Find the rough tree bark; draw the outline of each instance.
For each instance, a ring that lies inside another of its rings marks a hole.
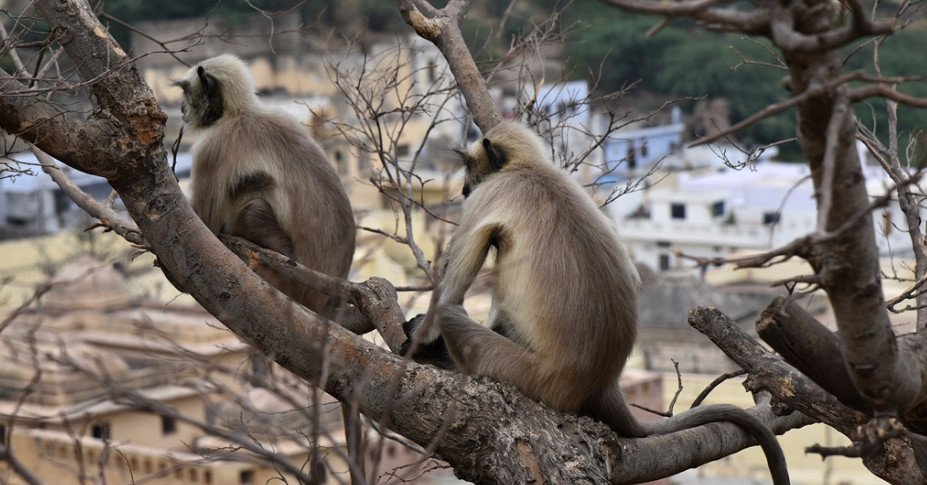
[[[633,440],[618,438],[599,422],[551,410],[498,383],[417,365],[375,346],[287,300],[258,277],[206,229],[187,204],[168,165],[163,144],[164,114],[127,56],[108,35],[84,0],[36,0],[35,4],[51,28],[61,32],[60,40],[93,96],[94,111],[85,119],[30,94],[27,86],[8,73],[0,73],[0,125],[75,168],[106,177],[119,194],[150,248],[169,277],[240,337],[289,370],[340,399],[355,399],[361,412],[426,448],[434,441],[437,454],[452,465],[459,477],[482,483],[522,483],[535,480],[557,483],[627,483],[663,477],[728,455],[754,443],[735,425],[715,424],[667,436]],[[466,1],[452,0],[444,9],[435,9],[423,1],[399,2],[406,20],[417,29],[424,29],[446,55],[478,126],[485,129],[498,122],[498,113],[461,38],[457,21],[466,11]],[[388,283],[352,287],[353,302],[381,327],[394,326],[384,334],[395,347],[402,316]],[[791,391],[795,400],[814,400],[820,390],[773,356],[747,369],[753,374],[770,376],[762,387],[780,397]],[[811,403],[804,407],[794,406],[813,418],[846,425],[861,415],[848,409],[824,407]],[[765,404],[751,410],[778,433],[807,422],[803,416],[775,417]]]
[[[827,294],[836,317],[838,331],[834,334],[790,302],[774,302],[761,321],[761,334],[781,355],[818,384],[793,376],[791,387],[783,387],[774,376],[786,374],[786,367],[765,378],[748,367],[749,356],[734,357],[738,346],[728,340],[715,342],[751,374],[747,384],[771,390],[777,401],[820,419],[844,433],[861,445],[864,461],[875,474],[903,484],[926,479],[912,457],[925,455],[921,438],[912,445],[907,439],[878,442],[894,425],[891,418],[900,418],[908,431],[921,432],[924,411],[925,361],[923,334],[897,337],[890,324],[882,290],[878,251],[872,226],[871,212],[876,206],[868,195],[856,146],[857,122],[851,111],[852,103],[878,95],[916,106],[926,106],[923,100],[913,99],[887,87],[890,82],[860,73],[843,73],[844,58],[838,48],[868,36],[892,34],[893,23],[869,21],[859,0],[836,3],[824,0],[752,1],[752,9],[730,10],[714,2],[694,1],[668,5],[636,0],[603,0],[621,9],[664,15],[667,19],[688,15],[711,29],[766,36],[781,53],[789,71],[787,86],[793,97],[770,106],[725,132],[700,141],[709,142],[770,115],[793,107],[797,109],[798,139],[810,165],[818,209],[818,231],[766,255],[731,261],[740,266],[761,266],[796,255],[809,261],[816,273],[793,280],[820,286]],[[809,408],[799,396],[817,387],[830,399],[835,396],[855,410],[837,408],[832,413]],[[878,85],[852,89],[847,83],[852,80],[874,81]],[[862,432],[846,425],[857,422],[865,416]],[[807,390],[796,395],[794,386],[800,383]],[[825,356],[809,363],[808,355]],[[895,173],[901,186],[905,174]]]

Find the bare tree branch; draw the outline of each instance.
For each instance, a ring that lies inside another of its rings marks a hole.
[[[429,4],[427,0],[396,0],[400,13],[405,21],[423,38],[432,42],[444,55],[461,91],[465,98],[476,125],[485,132],[501,120],[501,116],[487,89],[485,80],[479,71],[466,46],[459,27],[459,22],[466,14],[469,4],[469,0],[451,0],[442,9],[436,9]]]

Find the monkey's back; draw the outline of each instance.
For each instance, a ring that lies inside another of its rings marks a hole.
[[[234,227],[236,214],[249,199],[262,198],[268,202],[293,244],[293,258],[308,267],[333,276],[348,277],[355,245],[355,226],[350,203],[338,177],[319,146],[308,134],[305,127],[288,115],[267,110],[245,116],[224,118],[208,129],[194,148],[194,162],[192,180],[194,209],[213,232],[229,231]],[[316,311],[326,298],[267,271],[260,274],[290,296]]]
[[[617,377],[634,344],[637,318],[636,296],[638,281],[636,270],[620,244],[608,220],[578,184],[550,165],[530,164],[509,169],[486,180],[468,199],[463,217],[499,226],[497,247],[495,301],[506,314],[514,317],[513,325],[534,351],[554,357],[543,361],[553,363],[559,369],[572,369],[578,378],[587,379],[590,391]]]

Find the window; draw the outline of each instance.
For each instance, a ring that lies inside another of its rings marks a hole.
[[[8,216],[6,220],[9,225],[16,226],[24,226],[29,223],[29,219],[15,216]]]
[[[404,144],[402,145],[398,145],[396,149],[396,156],[399,157],[405,157],[409,155],[410,153],[410,149],[408,144]]]
[[[719,201],[711,205],[711,212],[713,217],[719,217],[723,216],[725,208],[724,201]]]
[[[174,417],[170,416],[162,415],[161,417],[162,435],[170,435],[176,433],[176,421]]]
[[[659,254],[659,271],[668,271],[670,268],[670,256],[667,254]]]
[[[338,174],[344,175],[348,173],[348,167],[345,158],[344,153],[340,150],[336,150],[333,152],[333,156],[335,163],[336,170]]]
[[[686,209],[685,204],[677,203],[673,203],[671,206],[671,219],[677,219],[682,220],[686,219]]]
[[[627,149],[626,158],[627,164],[629,169],[635,169],[637,165],[636,160],[636,154],[635,149],[633,144],[629,143]]]
[[[647,157],[648,155],[648,142],[644,141],[641,146],[640,152],[642,157]]]
[[[667,248],[671,247],[671,243],[668,241],[657,241],[656,246],[662,248]]]
[[[109,423],[99,423],[92,426],[91,432],[92,437],[103,441],[107,441],[111,439],[111,429]]]
[[[242,470],[239,475],[239,481],[240,485],[252,485],[254,481],[254,470]]]
[[[778,223],[780,219],[780,213],[776,212],[765,212],[763,215],[763,224],[768,225]]]

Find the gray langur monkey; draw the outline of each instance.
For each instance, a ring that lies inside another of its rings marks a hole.
[[[356,228],[351,205],[339,178],[320,147],[310,136],[306,127],[287,114],[267,107],[256,96],[254,82],[244,62],[235,56],[225,54],[206,60],[190,69],[184,78],[174,83],[183,89],[182,113],[185,124],[202,132],[193,149],[192,208],[211,231],[240,237],[289,257],[310,268],[334,277],[347,278],[355,249]],[[263,266],[255,271],[274,287],[314,312],[337,320],[350,330],[360,333],[372,330],[372,324],[361,318],[348,316],[337,300]],[[360,442],[360,420],[346,403],[343,409],[349,450],[363,470],[362,455],[358,450]]]
[[[753,436],[764,449],[776,485],[790,483],[784,457],[774,434],[759,419],[732,405],[701,406],[656,423],[638,423],[625,404],[618,381],[636,339],[638,274],[609,222],[583,188],[551,163],[539,135],[521,123],[503,122],[488,131],[483,139],[461,152],[465,167],[463,215],[441,263],[447,267],[425,319],[412,320],[405,330],[421,342],[424,360],[437,361],[442,347],[459,370],[485,376],[516,386],[523,394],[563,411],[582,412],[602,421],[623,437],[636,437],[673,432],[719,421],[734,422]],[[495,255],[492,308],[488,320],[481,325],[468,317],[462,306],[465,296],[493,247]]]
[[[337,175],[320,147],[310,136],[305,126],[287,114],[267,107],[256,96],[254,82],[243,61],[232,55],[225,54],[204,61],[190,69],[184,79],[175,82],[183,91],[182,111],[184,123],[202,133],[193,148],[193,165],[191,183],[193,209],[212,232],[238,236],[287,256],[310,268],[332,276],[346,278],[349,272],[355,247],[355,225],[350,202]],[[325,313],[333,301],[328,296],[266,268],[258,268],[258,274],[286,295],[317,313]]]

